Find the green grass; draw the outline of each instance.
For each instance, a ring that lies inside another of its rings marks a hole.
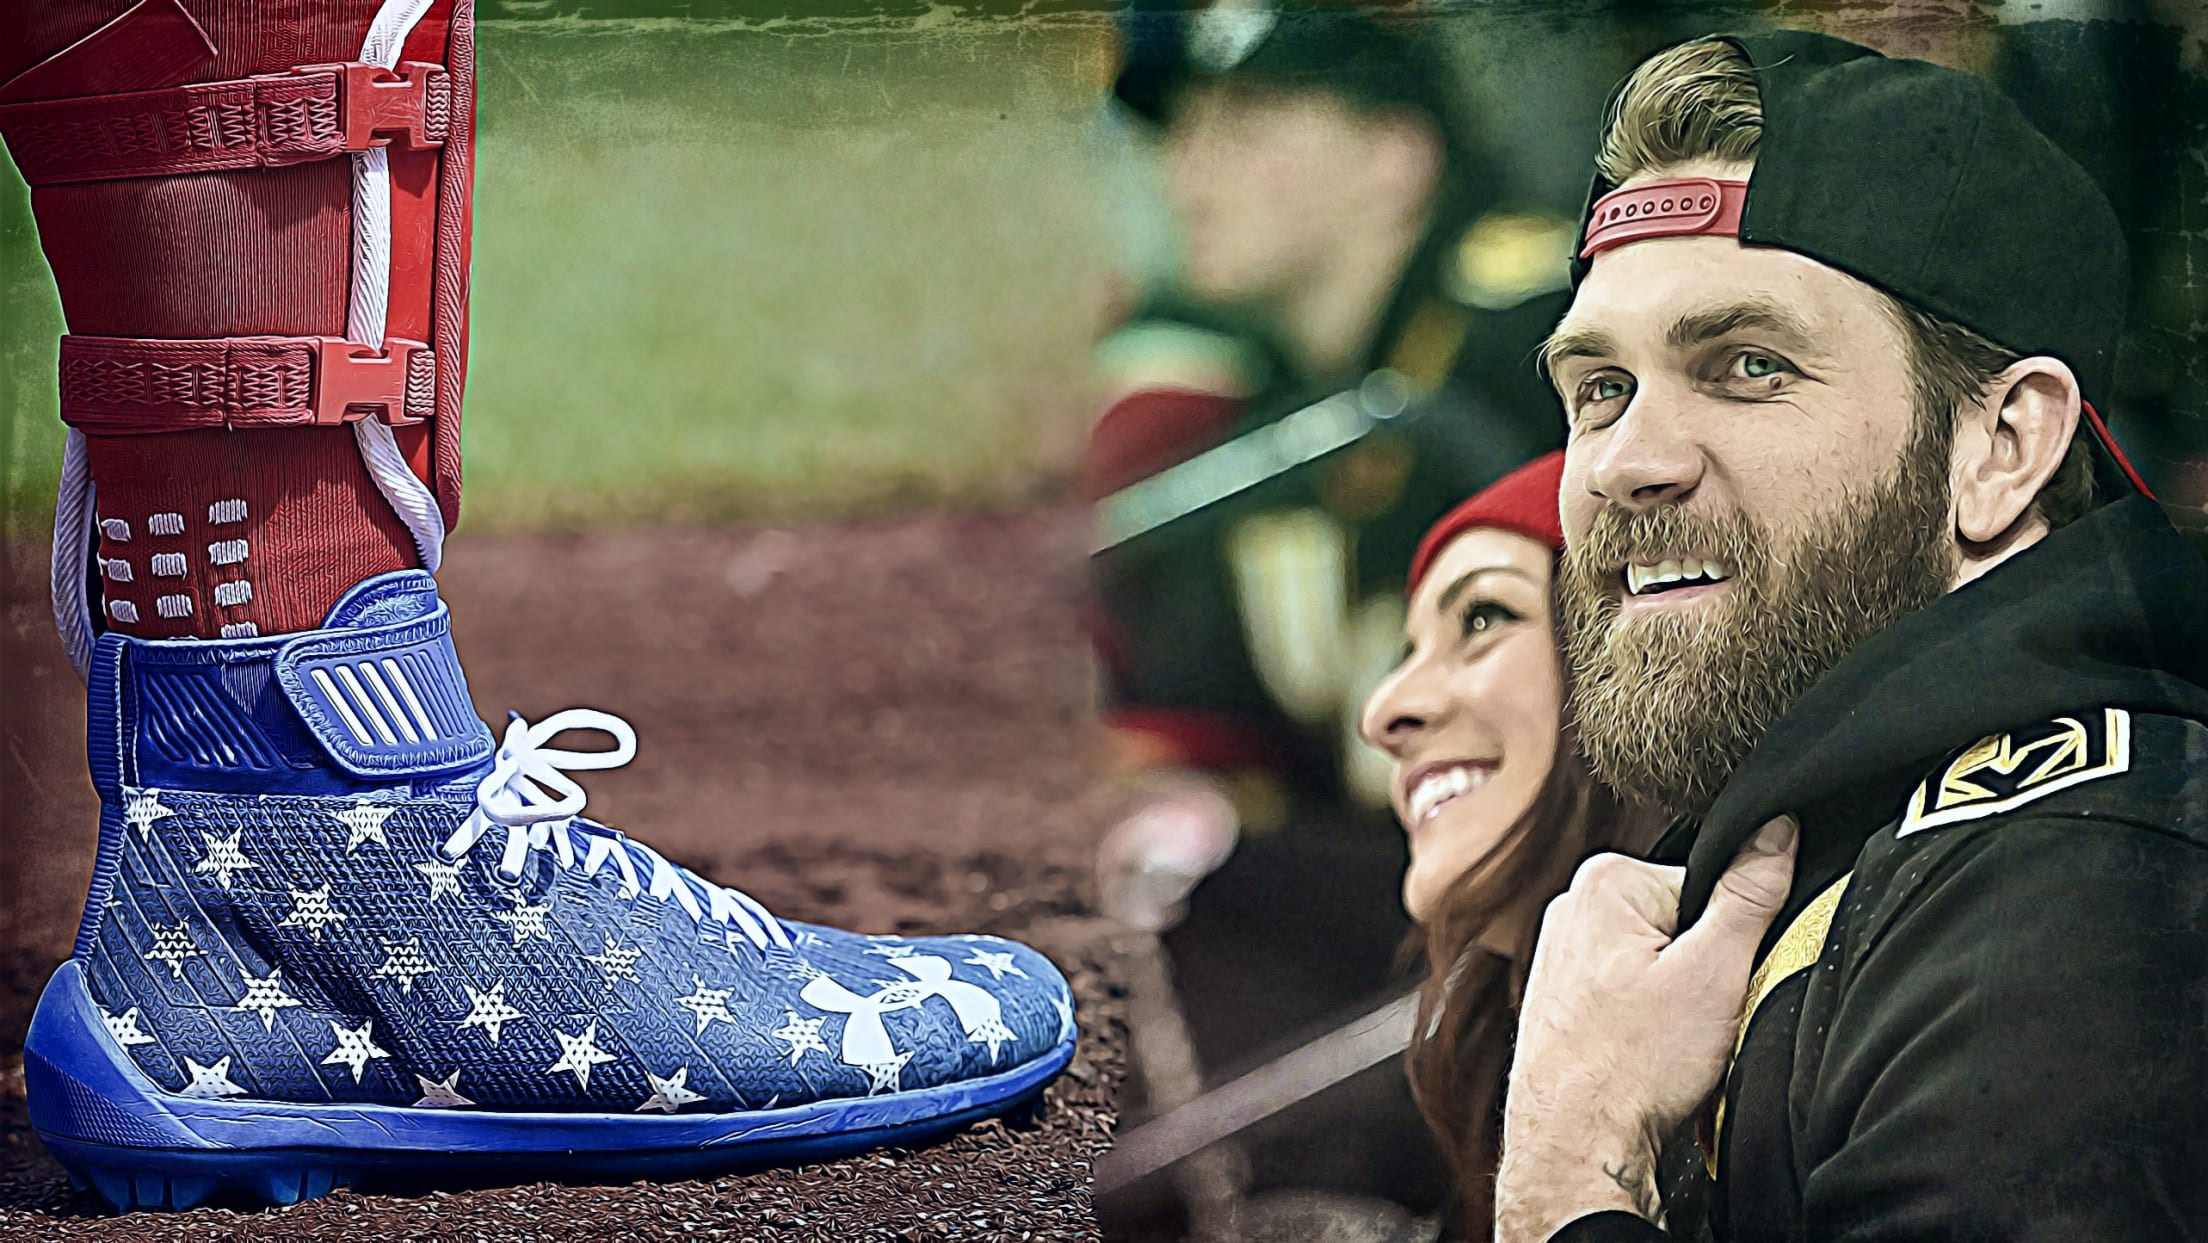
[[[1101,314],[1109,246],[1095,108],[1105,52],[1093,24],[956,22],[908,30],[786,36],[670,23],[491,23],[481,34],[479,154],[470,373],[465,432],[468,528],[833,515],[902,507],[1000,505],[1031,496],[1061,475],[1085,405],[1088,351]],[[0,512],[12,530],[45,521],[61,449],[52,382],[59,312],[29,221],[27,196],[11,168],[0,184]]]

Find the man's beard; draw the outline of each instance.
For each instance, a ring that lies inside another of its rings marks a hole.
[[[1925,419],[1891,480],[1869,492],[1852,495],[1788,549],[1773,550],[1771,537],[1736,512],[1719,517],[1689,514],[1670,504],[1637,515],[1609,505],[1560,560],[1562,634],[1575,681],[1573,691],[1581,746],[1595,772],[1621,796],[1683,818],[1703,816],[1740,762],[1794,702],[1859,644],[1948,591],[1956,561],[1949,526],[1948,437],[1923,431]],[[1717,560],[1733,570],[1722,596],[1703,605],[1621,618],[1622,565],[1685,554]]]

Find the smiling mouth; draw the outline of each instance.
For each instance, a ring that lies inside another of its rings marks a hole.
[[[1497,766],[1494,762],[1465,761],[1444,766],[1427,773],[1411,789],[1407,802],[1408,822],[1415,827],[1433,818],[1443,806],[1484,786],[1493,775]]]
[[[1623,567],[1622,580],[1628,597],[1647,598],[1689,589],[1707,587],[1730,581],[1734,567],[1720,561],[1687,557],[1674,559],[1629,562]]]

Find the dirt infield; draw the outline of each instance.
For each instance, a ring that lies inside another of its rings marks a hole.
[[[1088,676],[1078,613],[1085,524],[1077,512],[999,517],[928,517],[777,531],[672,530],[455,539],[442,575],[477,704],[488,720],[588,704],[627,717],[640,735],[636,762],[588,780],[591,812],[789,916],[877,932],[984,931],[1027,939],[1064,967],[1077,993],[1083,1050],[1032,1116],[985,1124],[935,1146],[712,1182],[594,1188],[545,1185],[407,1196],[341,1193],[284,1210],[108,1217],[38,1149],[21,1112],[19,1047],[37,987],[68,947],[91,858],[94,805],[83,771],[82,699],[45,622],[43,555],[8,565],[6,629],[0,645],[7,700],[0,807],[0,1049],[11,1072],[0,1117],[0,1238],[237,1240],[337,1236],[365,1239],[1063,1239],[1095,1237],[1088,1166],[1109,1142],[1126,1038],[1107,926],[1094,915],[1087,851],[1118,797],[1088,774]]]

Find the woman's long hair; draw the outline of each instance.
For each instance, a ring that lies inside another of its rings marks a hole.
[[[1542,910],[1549,899],[1565,891],[1582,859],[1606,850],[1644,851],[1660,826],[1651,815],[1626,807],[1593,776],[1579,755],[1567,707],[1549,776],[1531,804],[1487,857],[1454,881],[1420,932],[1428,968],[1406,1065],[1414,1096],[1457,1180],[1465,1237],[1488,1239],[1493,1215],[1493,1181],[1499,1158],[1504,1086]],[[1530,903],[1533,917],[1513,932],[1513,943],[1498,949],[1488,934],[1500,918],[1525,911]]]

